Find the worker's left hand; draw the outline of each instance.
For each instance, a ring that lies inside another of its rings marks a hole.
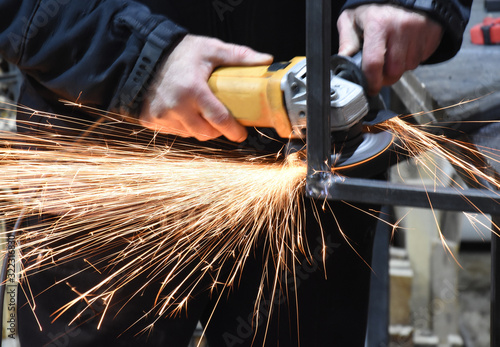
[[[441,25],[421,13],[390,5],[368,4],[344,11],[340,16],[337,23],[339,34],[339,54],[351,56],[363,48],[362,69],[368,81],[369,94],[375,94],[379,92],[382,86],[396,83],[405,71],[414,69],[422,62],[429,58],[439,45],[443,31]]]

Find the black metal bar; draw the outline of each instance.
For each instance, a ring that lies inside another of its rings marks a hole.
[[[309,197],[333,200],[345,200],[351,202],[406,206],[428,208],[433,208],[441,210],[479,212],[495,215],[500,215],[500,194],[486,189],[461,189],[441,187],[433,187],[427,188],[387,182],[371,179],[364,179],[334,176],[321,182],[322,186],[315,190],[310,190],[306,192]]]
[[[500,277],[497,273],[498,269],[500,269],[500,257],[498,253],[500,246],[500,240],[498,236],[492,233],[491,242],[491,291],[490,296],[491,300],[490,307],[490,346],[495,347],[500,346],[500,321],[499,323],[500,315],[500,303],[498,299],[500,294]],[[498,226],[500,222],[500,214],[492,216],[492,228],[496,229],[497,233],[499,230],[494,226]]]
[[[389,304],[390,300],[389,265],[389,247],[392,230],[388,223],[395,222],[388,216],[394,216],[392,207],[383,205],[380,217],[384,222],[380,221],[377,224],[374,240],[372,260],[371,266],[372,270],[370,284],[370,294],[366,342],[365,347],[382,346],[389,346]]]
[[[322,180],[322,176],[330,175],[331,160],[330,125],[330,67],[331,45],[331,0],[307,0],[306,5],[306,48],[307,70],[307,145],[308,180],[313,185]]]

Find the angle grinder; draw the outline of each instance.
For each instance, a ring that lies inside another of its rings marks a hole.
[[[235,118],[244,126],[274,128],[280,137],[288,139],[290,150],[304,149],[306,133],[307,97],[307,69],[305,57],[298,57],[286,62],[279,62],[266,66],[236,67],[222,67],[215,70],[207,83],[215,95],[228,109]],[[335,170],[350,170],[364,165],[388,150],[393,141],[394,135],[385,131],[375,131],[373,126],[396,115],[386,110],[379,97],[367,97],[365,79],[360,67],[360,54],[352,58],[336,55],[332,56],[330,72],[331,100],[331,120],[332,162]]]

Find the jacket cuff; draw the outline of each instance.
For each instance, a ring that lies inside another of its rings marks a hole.
[[[123,114],[135,117],[139,115],[146,92],[156,69],[158,65],[167,51],[172,49],[186,34],[186,30],[168,21],[164,21],[157,25],[146,38],[144,45],[132,70],[117,95],[115,101],[111,103],[111,109]]]
[[[470,16],[470,9],[472,0],[348,0],[342,10],[359,6],[365,4],[373,3],[394,5],[425,13],[430,18],[441,24],[443,28],[443,37],[439,47],[429,59],[424,63],[438,63],[450,59],[457,53],[461,46],[464,32]]]

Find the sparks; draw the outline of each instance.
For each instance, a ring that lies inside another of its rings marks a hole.
[[[101,116],[98,124],[82,135],[55,131],[52,122],[35,134],[25,135],[5,132],[0,150],[0,204],[6,221],[11,223],[23,216],[45,216],[44,220],[33,229],[26,228],[18,237],[24,266],[21,276],[28,281],[30,274],[76,259],[82,258],[82,270],[94,270],[104,278],[84,292],[73,290],[77,296],[53,314],[56,319],[78,303],[85,302],[87,308],[96,302],[104,303],[106,309],[112,305],[117,290],[129,286],[136,286],[131,296],[140,295],[141,291],[153,282],[162,284],[145,316],[164,316],[181,314],[198,289],[207,289],[216,296],[237,285],[242,269],[256,247],[265,247],[265,264],[277,275],[269,280],[264,273],[261,280],[273,283],[273,294],[289,272],[294,273],[298,253],[309,256],[304,233],[303,191],[305,186],[306,164],[296,156],[251,155],[241,151],[229,151],[195,147],[178,139],[167,144],[155,140],[127,142],[129,138],[141,139],[142,133],[128,118],[117,115],[101,115],[97,109],[88,110]],[[467,173],[472,180],[479,176],[494,187],[500,187],[497,179],[485,173],[471,160],[480,154],[467,143],[431,134],[397,117],[376,126],[396,134],[401,151],[417,159],[430,151],[438,154]],[[443,184],[433,168],[423,161],[419,164],[436,178],[436,184]],[[208,288],[200,288],[205,277],[213,279]],[[256,313],[263,294],[261,289],[256,295]],[[322,213],[335,213],[325,201]],[[328,253],[323,235],[322,257]],[[66,118],[77,125],[82,126],[84,121]],[[137,282],[145,273],[147,280],[137,286]],[[60,115],[45,115],[54,120],[64,118]],[[498,160],[498,154],[490,151],[491,159]],[[69,284],[74,273],[62,282]],[[346,235],[342,234],[346,241],[354,249]],[[30,115],[36,110],[23,109]],[[451,144],[461,151],[451,151]],[[34,306],[35,295],[29,295]],[[153,328],[154,322],[143,330]]]

